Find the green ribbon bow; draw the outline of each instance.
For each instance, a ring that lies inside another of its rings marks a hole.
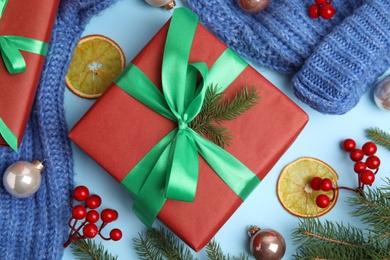
[[[0,52],[6,68],[10,74],[14,74],[21,73],[26,71],[26,63],[24,58],[20,51],[24,51],[46,56],[48,48],[48,44],[45,42],[33,39],[20,36],[0,36]],[[18,141],[16,136],[9,128],[0,116],[0,134],[11,148],[16,151],[18,150]],[[2,16],[8,2],[8,0],[0,0],[0,18]]]
[[[188,63],[192,43],[198,23],[198,16],[187,8],[179,8],[174,11],[169,28],[165,46],[162,68],[162,77],[163,95],[144,73],[134,64],[128,65],[115,82],[121,88],[136,99],[163,116],[178,123],[178,127],[169,133],[152,148],[130,172],[121,183],[136,197],[133,207],[133,211],[145,225],[152,226],[154,220],[168,198],[190,202],[194,200],[198,179],[198,152],[229,187],[244,201],[247,197],[260,182],[255,174],[231,154],[200,135],[188,127],[188,123],[192,121],[201,110],[206,90],[210,83],[218,83],[221,92],[246,68],[247,64],[229,49],[223,53],[209,71],[206,64],[202,62]],[[204,80],[197,86],[198,72]]]

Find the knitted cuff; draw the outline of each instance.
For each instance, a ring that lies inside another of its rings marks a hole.
[[[373,1],[368,1],[363,5],[352,15],[348,17],[328,35],[324,39],[311,56],[307,59],[305,64],[302,68],[292,79],[292,86],[297,97],[313,108],[323,113],[330,114],[344,114],[355,106],[360,98],[377,79],[383,73],[390,67],[390,21],[389,16],[390,4],[390,0],[375,0]]]
[[[331,20],[317,19],[311,19],[307,14],[308,6],[315,2],[312,0],[271,0],[266,9],[257,14],[251,15],[240,10],[236,4],[235,0],[185,0],[185,4],[200,16],[200,22],[231,48],[242,56],[258,65],[267,67],[282,73],[292,74],[298,71],[312,52],[315,47],[321,42],[322,38],[330,32],[334,26],[338,24],[360,6],[364,0],[341,0],[333,1],[332,4],[337,11],[335,16]]]

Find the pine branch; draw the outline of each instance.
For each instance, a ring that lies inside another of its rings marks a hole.
[[[166,231],[162,228],[158,229],[154,228],[149,228],[145,235],[139,234],[139,239],[133,239],[133,243],[136,250],[138,256],[143,260],[158,260],[162,259],[175,260],[192,260],[193,257],[189,249],[185,248],[183,244],[171,233]]]
[[[310,219],[300,220],[300,226],[293,233],[294,244],[298,244],[296,257],[299,259],[379,259],[377,260],[390,259],[390,212],[390,179],[386,179],[387,185],[381,188],[370,188],[360,196],[351,197],[348,201],[351,206],[357,207],[352,213],[353,216],[361,217],[363,223],[367,224],[368,229],[357,228],[327,221],[323,223],[316,219]]]
[[[372,128],[366,129],[366,137],[371,140],[377,144],[382,146],[386,148],[386,149],[390,151],[390,134],[376,127],[374,128]]]
[[[220,243],[215,242],[215,240],[213,240],[207,244],[206,249],[207,259],[210,260],[248,260],[249,258],[249,256],[243,253],[238,257],[232,256],[234,257],[230,257],[229,254],[227,255],[224,254],[219,244]]]
[[[80,260],[116,260],[118,256],[113,256],[106,250],[104,248],[102,244],[96,245],[96,244],[93,240],[89,239],[83,240],[85,239],[79,239],[81,240],[74,241],[71,246],[71,250],[74,255]]]
[[[206,248],[206,252],[208,260],[226,260],[226,258],[223,253],[221,247],[220,249],[220,245],[213,240],[211,242],[207,244]]]
[[[295,244],[300,244],[297,248],[297,259],[365,259],[368,255],[369,248],[365,248],[366,241],[364,239],[363,232],[361,229],[353,227],[349,225],[346,227],[342,225],[328,221],[323,223],[316,219],[309,218],[309,219],[300,220],[299,228],[293,232],[293,240]]]
[[[209,137],[214,143],[223,148],[226,146],[230,145],[233,138],[233,136],[231,136],[229,130],[224,128],[224,127],[217,125],[210,124],[206,126],[207,128],[207,132],[205,135]]]
[[[239,91],[235,95],[232,100],[227,100],[221,103],[214,112],[213,116],[214,120],[219,123],[223,121],[229,121],[234,119],[241,115],[252,107],[257,104],[260,98],[257,88],[253,87],[249,88],[250,87],[245,87]]]
[[[363,196],[350,197],[348,202],[351,206],[355,206],[356,208],[351,214],[354,216],[362,216],[362,222],[368,225],[370,234],[368,239],[373,243],[388,243],[390,247],[389,239],[390,241],[390,178],[385,179],[386,186],[379,188],[374,189],[369,187]]]
[[[201,135],[209,138],[218,145],[223,148],[231,143],[232,137],[230,134],[229,130],[220,125],[223,121],[232,120],[245,112],[258,103],[260,97],[256,87],[250,88],[246,87],[242,89],[234,96],[232,100],[227,100],[223,101],[225,94],[224,92],[220,92],[216,86],[211,85],[207,90],[205,94],[205,98],[200,113],[195,117],[193,121],[189,123],[189,127]]]
[[[207,115],[209,121],[211,121],[214,113],[217,108],[222,101],[222,100],[225,96],[225,92],[220,92],[217,86],[218,85],[212,85],[206,90],[205,97],[202,107],[201,114],[206,115]]]
[[[162,253],[154,247],[151,240],[146,237],[144,237],[140,234],[139,233],[139,238],[134,238],[133,240],[133,244],[137,254],[139,256],[140,260],[162,260]]]
[[[171,232],[161,227],[161,229],[151,228],[143,235],[139,234],[139,238],[133,240],[136,251],[141,260],[178,260],[194,260],[193,256],[188,248]],[[206,247],[206,252],[209,260],[249,260],[249,256],[242,254],[238,257],[230,257],[229,255],[225,256],[222,251],[219,244],[212,240]]]

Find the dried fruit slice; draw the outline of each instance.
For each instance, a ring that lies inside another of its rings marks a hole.
[[[124,53],[118,44],[106,36],[94,34],[81,38],[76,48],[66,76],[66,84],[71,91],[84,98],[97,98],[103,93],[124,68],[126,63]]]
[[[282,171],[279,177],[277,185],[277,194],[280,201],[284,208],[292,214],[301,217],[318,217],[324,215],[332,209],[336,203],[338,196],[338,189],[335,189],[334,196],[332,190],[327,192],[320,190],[316,191],[310,187],[310,183],[313,177],[328,178],[332,181],[334,189],[337,187],[338,174],[328,165],[319,159],[307,157],[303,157],[287,165]],[[321,208],[316,205],[316,197],[321,194],[326,194],[330,199],[334,198],[326,208]]]

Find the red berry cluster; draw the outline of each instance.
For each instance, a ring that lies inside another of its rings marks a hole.
[[[101,210],[100,215],[96,209],[100,206],[102,202],[101,197],[95,194],[90,196],[88,188],[84,186],[78,186],[73,190],[73,195],[70,200],[70,205],[72,208],[72,216],[68,222],[68,225],[71,229],[68,240],[63,245],[65,249],[71,242],[81,239],[92,238],[98,235],[105,240],[112,240],[117,241],[121,239],[122,233],[120,229],[115,228],[111,230],[108,238],[103,236],[101,233],[102,229],[109,223],[115,221],[118,217],[118,211],[108,208]],[[73,206],[73,199],[82,203]],[[101,218],[101,223],[99,229],[96,223],[100,220]],[[79,226],[77,226],[78,222],[83,220]]]
[[[353,191],[362,194],[365,185],[371,185],[375,180],[375,176],[379,169],[380,164],[380,160],[375,154],[377,150],[376,144],[372,142],[367,142],[363,145],[361,149],[356,148],[356,142],[352,139],[348,138],[343,141],[342,145],[342,149],[350,153],[349,156],[351,160],[355,162],[354,166],[354,170],[358,175],[358,187],[355,189],[339,186],[336,188],[334,188],[331,180],[327,178],[313,177],[310,181],[310,186],[313,190],[318,191],[320,190],[325,191],[333,191],[333,198],[331,199],[325,194],[321,194],[317,196],[316,201],[317,206],[321,208],[325,208],[329,206],[330,202],[334,201],[335,193],[336,189],[344,189]]]
[[[324,194],[321,194],[316,197],[316,202],[317,206],[321,208],[325,208],[329,206],[330,202],[334,201],[334,195],[335,189],[332,182],[329,178],[327,178],[313,177],[310,182],[310,186],[313,190],[317,191],[321,190],[324,191],[328,191],[332,190],[333,192],[333,196],[331,200],[328,195]]]
[[[308,14],[310,18],[317,18],[321,17],[324,19],[329,19],[333,17],[335,13],[335,10],[333,6],[331,5],[332,1],[333,0],[315,0],[315,4],[312,4],[308,9]]]
[[[375,180],[375,174],[378,172],[380,164],[380,160],[375,154],[377,150],[376,144],[372,142],[367,142],[363,145],[361,149],[356,148],[356,143],[353,139],[347,138],[342,144],[343,149],[348,152],[350,152],[350,159],[355,162],[354,166],[354,170],[358,175],[358,182],[359,184],[358,189],[363,190],[364,185],[371,185]],[[365,158],[365,161],[362,160]]]

